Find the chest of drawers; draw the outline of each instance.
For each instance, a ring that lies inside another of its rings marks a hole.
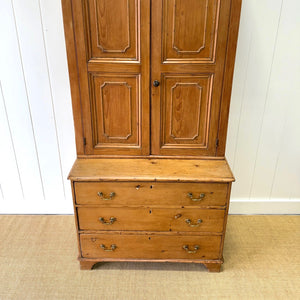
[[[225,158],[225,149],[229,108],[241,4],[240,0],[62,0],[62,4],[72,99],[77,154],[77,158],[69,177],[72,184],[79,248],[79,261],[82,269],[90,269],[96,262],[121,260],[191,262],[204,263],[210,271],[218,271],[223,260],[222,254],[231,184],[233,177]]]
[[[96,262],[111,261],[155,261],[192,262],[205,264],[210,271],[219,271],[223,260],[222,256],[231,183],[234,179],[225,160],[198,160],[150,159],[146,160],[138,159],[77,159],[69,176],[72,184],[79,248],[79,258],[82,269],[90,269]]]

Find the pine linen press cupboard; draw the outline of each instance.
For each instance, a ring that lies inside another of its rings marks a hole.
[[[234,179],[224,155],[236,47],[237,41],[241,0],[62,0],[65,32],[76,139],[77,157],[69,176],[72,188],[79,249],[79,258],[81,269],[91,269],[96,262],[113,261],[141,261],[202,263],[211,271],[220,271],[226,226],[231,185]]]

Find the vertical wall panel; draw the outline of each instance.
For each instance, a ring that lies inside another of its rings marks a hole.
[[[19,36],[20,47],[22,54],[25,78],[25,81],[27,86],[29,102],[39,159],[41,174],[43,182],[45,195],[47,201],[53,201],[60,198],[64,195],[63,176],[61,168],[58,143],[56,123],[53,107],[53,98],[49,81],[49,76],[47,64],[47,58],[45,54],[44,42],[39,2],[38,0],[13,0],[16,19],[16,24]]]
[[[23,193],[21,181],[16,159],[14,146],[9,123],[8,121],[5,100],[4,100],[2,87],[0,81],[0,127],[1,147],[0,164],[1,168],[0,177],[0,199],[8,201],[12,199],[16,199],[23,202]],[[0,203],[0,214],[2,210],[4,203]]]
[[[271,198],[286,198],[288,194],[292,199],[300,199],[300,61],[299,57],[300,41],[300,35],[299,31],[300,25],[299,13],[300,9],[300,2],[289,1],[285,0],[282,11],[282,18],[279,29],[278,60],[278,68],[275,73],[280,75],[276,81],[278,85],[276,89],[274,82],[274,94],[278,95],[287,107],[286,122],[280,137],[280,150],[275,170],[273,186],[271,194]]]
[[[18,36],[15,25],[15,17],[11,1],[1,1],[0,16],[1,46],[0,49],[0,78],[3,94],[2,104],[5,100],[5,107],[11,132],[12,141],[16,155],[16,160],[15,164],[18,165],[25,198],[29,201],[33,199],[38,199],[43,200],[43,186],[41,180],[35,140],[32,124],[31,115],[27,94],[27,88],[24,81],[23,64],[19,47]],[[18,184],[19,178],[14,171],[1,166],[1,172],[3,180],[3,191],[8,205],[13,204],[10,199],[14,198],[14,201],[20,201],[18,194],[14,194],[15,190],[10,193],[6,193],[6,184],[9,184],[12,188],[15,183],[18,190]],[[1,145],[0,150],[0,155],[4,161],[4,166],[8,167],[5,157],[13,153],[9,149],[9,140],[5,139],[2,143],[8,143],[7,145]],[[7,126],[6,119],[1,114],[1,126]],[[8,172],[14,172],[9,177]],[[36,85],[39,85],[37,80]]]
[[[67,179],[68,174],[76,158],[74,129],[71,103],[66,52],[65,42],[63,28],[61,1],[40,0],[40,4],[44,38],[49,73],[50,85],[52,93],[53,105],[55,116],[59,149],[64,184],[66,196],[66,201],[64,205],[72,209],[71,192],[70,184]]]
[[[0,183],[0,201],[3,202],[4,200],[4,196],[2,186]]]
[[[259,137],[264,114],[266,98],[273,60],[274,47],[276,42],[277,30],[281,9],[281,0],[270,0],[266,1],[257,0],[253,1],[248,1],[247,10],[247,29],[251,31],[251,41],[248,65],[244,90],[241,99],[242,103],[240,119],[238,130],[233,168],[235,175],[238,179],[239,183],[233,186],[232,195],[234,197],[238,195],[243,198],[248,198],[250,193],[252,179],[256,158],[256,154],[259,144]]]
[[[300,186],[300,137],[300,124],[300,90],[299,86],[300,76],[300,59],[298,59],[300,46],[300,20],[298,14],[300,10],[300,3],[298,2],[292,5],[292,1],[284,1],[282,6],[281,17],[278,26],[278,33],[270,83],[268,87],[267,102],[260,139],[260,144],[258,149],[252,188],[251,195],[252,198],[267,198],[271,195],[274,198],[285,198],[292,194],[295,187],[298,187],[298,192],[294,193],[300,198],[299,190]],[[266,172],[271,175],[266,177]]]
[[[299,14],[300,6],[299,2],[293,4],[289,1],[285,1],[283,6],[279,32],[279,41],[277,49],[278,53],[278,59],[276,72],[277,76],[273,86],[274,97],[280,97],[281,101],[285,103],[287,112],[284,126],[280,136],[279,154],[275,170],[273,186],[271,194],[271,198],[285,198],[289,196],[292,198],[300,198],[300,110],[300,61],[299,57],[300,41],[300,36],[299,32],[300,24]],[[277,83],[277,88],[274,84]]]
[[[240,21],[240,25],[238,43],[236,55],[235,71],[234,73],[232,93],[229,118],[228,131],[227,143],[226,150],[227,158],[229,163],[233,168],[237,147],[237,140],[241,118],[241,112],[247,80],[247,71],[248,73],[250,55],[252,43],[252,26],[247,17],[248,7],[252,8],[251,7],[251,1],[243,1]]]

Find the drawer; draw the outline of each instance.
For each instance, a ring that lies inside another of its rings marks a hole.
[[[74,182],[76,204],[94,204],[108,206],[171,206],[226,206],[228,184],[214,183],[170,183],[148,182]]]
[[[151,208],[92,208],[81,207],[77,209],[80,230],[113,230],[152,231],[182,231],[213,232],[222,232],[223,229],[225,210],[219,209],[199,209],[193,208],[189,209]]]
[[[146,235],[92,234],[81,234],[80,239],[82,256],[86,258],[119,258],[130,259],[130,258],[139,259],[201,259],[205,260],[210,259],[220,259],[220,252],[221,236],[191,236],[169,235]]]

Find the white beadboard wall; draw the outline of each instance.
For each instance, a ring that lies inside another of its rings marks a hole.
[[[72,213],[71,189],[66,177],[76,156],[69,84],[60,0],[0,0],[0,187],[0,213],[21,214],[61,214]],[[242,11],[231,106],[227,146],[227,157],[237,179],[233,186],[230,212],[250,214],[261,213],[300,214],[300,208],[300,20],[299,16],[300,4],[299,0],[244,0]]]

